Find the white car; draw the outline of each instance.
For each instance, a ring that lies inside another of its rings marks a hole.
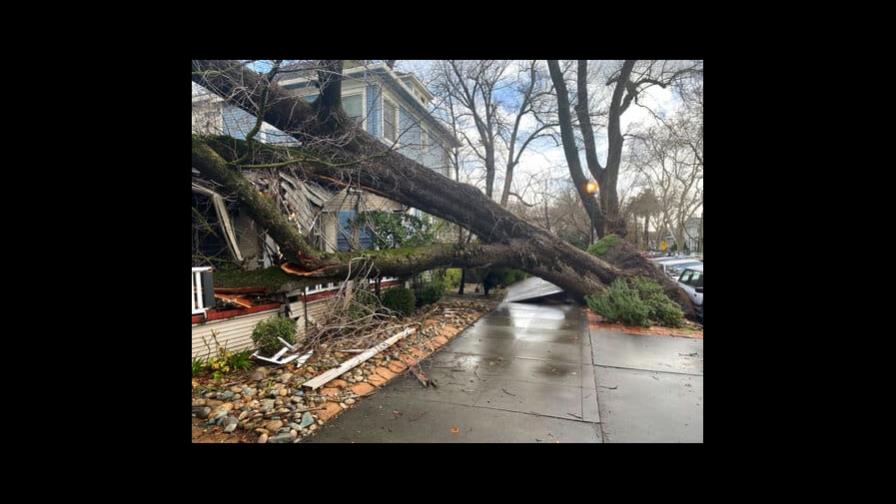
[[[693,257],[688,257],[686,258],[679,258],[662,261],[654,261],[661,270],[673,279],[677,279],[685,268],[689,268],[687,267],[702,265],[702,261]]]
[[[698,320],[702,322],[703,316],[703,264],[686,267],[678,279],[678,284],[688,295],[696,307]]]

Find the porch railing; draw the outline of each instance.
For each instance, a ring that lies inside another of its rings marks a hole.
[[[205,313],[210,308],[205,306],[204,305],[201,273],[206,271],[210,271],[212,267],[192,267],[192,315]]]

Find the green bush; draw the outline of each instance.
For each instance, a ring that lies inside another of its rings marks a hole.
[[[252,362],[250,358],[251,352],[249,351],[242,351],[230,355],[228,359],[228,364],[232,369],[239,370],[246,370],[252,367]]]
[[[621,240],[616,234],[609,234],[599,240],[587,249],[590,254],[598,256],[604,256],[608,250],[617,244]]]
[[[451,288],[459,288],[461,276],[463,271],[459,268],[448,268],[445,272],[443,280],[446,287]]]
[[[588,307],[611,322],[619,322],[630,325],[644,326],[648,325],[649,308],[641,299],[637,290],[629,285],[624,279],[617,279],[603,292],[599,292],[585,297]]]
[[[670,327],[679,327],[682,325],[683,313],[679,305],[671,300],[664,292],[663,286],[651,279],[643,277],[637,277],[631,280],[631,284],[638,292],[640,297],[648,307],[649,311],[648,317],[658,325]]]
[[[268,356],[272,355],[281,349],[283,345],[277,338],[281,338],[291,344],[295,343],[296,322],[288,318],[280,317],[275,317],[258,323],[252,333],[252,339],[257,349]]]
[[[680,327],[682,323],[683,313],[679,306],[665,294],[661,285],[650,279],[642,277],[637,277],[628,281],[621,279],[615,280],[605,292],[597,293],[586,297],[586,301],[590,309],[601,315],[611,322],[619,322],[631,325],[645,326],[653,324],[669,327]]]
[[[444,286],[439,282],[433,281],[425,284],[419,289],[415,291],[416,302],[417,306],[421,306],[431,304],[437,302],[443,296],[444,290]]]
[[[415,297],[412,290],[402,287],[394,287],[385,291],[382,298],[382,302],[383,306],[393,311],[399,312],[404,315],[408,315],[414,310],[415,304]]]
[[[206,368],[206,364],[204,360],[199,358],[194,357],[192,360],[192,376],[195,376]]]
[[[508,286],[524,279],[527,277],[527,273],[523,271],[514,269],[507,269],[504,274],[503,285]]]

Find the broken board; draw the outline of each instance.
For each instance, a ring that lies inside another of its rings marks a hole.
[[[342,363],[339,367],[331,369],[304,383],[303,386],[314,390],[345,373],[369,359],[405,337],[415,332],[417,328],[407,328],[356,356]]]

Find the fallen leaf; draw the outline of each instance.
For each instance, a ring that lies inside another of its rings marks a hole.
[[[449,430],[453,433],[459,433],[460,430],[458,426],[454,426]]]

